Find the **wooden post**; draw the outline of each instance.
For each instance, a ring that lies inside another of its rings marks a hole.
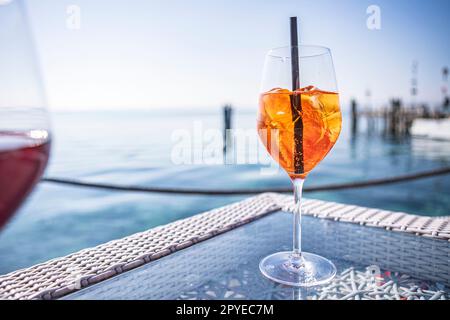
[[[448,95],[448,77],[449,71],[448,67],[443,67],[442,72],[442,90],[441,88],[443,95],[443,104],[442,108],[444,112],[444,113],[450,111],[450,99]]]
[[[410,130],[412,126],[413,122],[415,118],[415,114],[414,110],[410,110],[410,111],[406,113],[405,133],[406,135],[410,135]]]
[[[385,107],[382,112],[383,121],[384,123],[383,130],[383,134],[386,135],[388,134],[389,130],[389,108],[387,107]]]
[[[400,125],[401,118],[400,120],[401,112],[401,101],[398,99],[395,99],[391,100],[391,109],[390,113],[389,126],[390,134],[391,134],[395,136],[399,134],[401,123]]]
[[[357,131],[358,118],[357,109],[357,103],[355,99],[352,99],[351,102],[351,115],[352,119],[351,126],[351,131],[352,135],[356,135]]]
[[[232,113],[232,106],[230,105],[225,105],[223,108],[223,118],[224,122],[223,129],[223,155],[224,163],[226,163],[226,157],[227,153],[231,146],[231,142],[229,132],[230,129],[231,131]]]

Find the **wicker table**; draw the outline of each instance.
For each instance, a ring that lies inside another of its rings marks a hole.
[[[289,213],[292,198],[275,194],[264,194],[247,200],[89,249],[30,268],[14,272],[0,277],[0,297],[10,299],[255,299],[445,299],[449,298],[450,274],[450,218],[431,218],[314,200],[307,200],[304,207],[305,216],[303,220],[303,248],[307,251],[318,253],[334,261],[338,269],[338,275],[332,283],[319,287],[307,289],[298,289],[280,285],[264,278],[259,272],[258,265],[261,258],[271,253],[291,248],[291,217]]]

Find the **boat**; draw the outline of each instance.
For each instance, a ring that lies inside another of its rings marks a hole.
[[[443,140],[450,141],[450,117],[440,119],[427,119],[419,118],[414,120],[410,132],[413,137],[417,137],[438,140]]]

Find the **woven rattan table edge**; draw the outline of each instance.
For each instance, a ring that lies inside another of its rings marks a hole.
[[[305,199],[303,207],[302,214],[312,216],[318,218],[340,222],[353,223],[369,227],[382,228],[388,231],[407,233],[428,238],[443,240],[450,242],[450,216],[425,216],[403,212],[385,210],[383,209],[352,205],[336,202],[312,199]],[[292,196],[276,194],[274,198],[281,210],[291,212],[294,208],[294,200]],[[349,211],[345,211],[343,215],[334,216],[324,215],[320,212],[323,210],[332,210],[338,207],[347,207],[352,209]],[[383,223],[393,216],[397,216],[397,220],[393,223],[387,224]],[[373,221],[370,219],[379,214],[384,214],[381,220]],[[372,210],[372,215],[358,220],[364,213]],[[363,210],[363,212],[353,215],[348,214],[359,210]],[[318,210],[310,210],[311,202]],[[439,226],[429,227],[439,221]]]
[[[0,276],[0,299],[57,299],[71,293],[113,277],[123,272],[129,271],[170,254],[229,231],[243,225],[280,210],[291,210],[293,203],[292,197],[273,193],[267,193],[199,214],[123,238],[110,241],[104,244],[91,248],[87,248],[60,258],[56,258],[34,266],[16,271]],[[65,278],[59,279],[44,289],[37,289],[32,293],[26,291],[22,294],[11,296],[8,292],[8,285],[3,286],[3,282],[14,279],[20,282],[22,275],[33,269],[38,270],[52,264],[63,263],[77,255],[88,254],[97,250],[102,246],[115,244],[126,239],[132,239],[151,231],[164,231],[177,224],[188,224],[196,220],[201,220],[204,215],[212,214],[235,207],[239,208],[239,204],[257,202],[260,201],[268,201],[269,206],[261,212],[218,228],[200,237],[196,236],[189,238],[181,243],[174,243],[159,251],[148,254],[142,254],[131,261],[123,262],[95,272],[84,274],[73,283],[64,283]],[[438,219],[442,221],[440,228],[449,226],[450,217],[426,217],[357,206],[351,206],[353,210],[361,213],[349,217],[349,212],[345,211],[342,217],[324,216],[320,214],[321,207],[328,212],[332,212],[333,207],[341,207],[349,205],[319,200],[306,199],[304,209],[305,215],[310,215],[317,218],[329,219],[341,222],[356,223],[370,227],[377,227],[396,232],[406,232],[416,235],[450,241],[450,233],[446,228],[442,233],[435,229],[431,230],[426,228]],[[393,226],[383,225],[382,221],[387,219],[393,215],[399,215],[397,221],[405,221],[410,223],[404,226],[393,223]],[[358,221],[354,219],[369,210],[375,210],[366,220]],[[383,218],[379,221],[370,220],[377,216],[378,212],[384,213]],[[410,225],[419,219],[423,219],[422,225]]]
[[[266,211],[244,220],[240,220],[235,223],[216,230],[199,238],[193,238],[189,245],[184,245],[180,248],[167,251],[163,250],[159,252],[155,252],[149,259],[143,259],[142,263],[137,264],[130,268],[126,266],[136,262],[136,260],[123,264],[118,268],[111,267],[99,273],[84,275],[76,280],[76,283],[62,286],[55,286],[40,290],[31,295],[23,295],[12,299],[49,300],[57,299],[69,294],[113,277],[159,259],[170,254],[189,247],[195,244],[199,243],[256,220],[269,214],[280,210],[280,207],[276,206],[276,202],[271,201],[271,207]],[[12,277],[20,277],[21,274],[33,268],[44,267],[49,264],[58,262],[69,259],[75,255],[82,253],[87,253],[107,244],[113,244],[121,240],[139,235],[153,230],[163,230],[168,227],[177,224],[190,221],[197,218],[202,215],[213,213],[221,209],[225,209],[246,201],[261,199],[265,197],[272,197],[276,194],[270,193],[264,193],[259,195],[215,209],[196,214],[190,217],[174,221],[170,223],[152,228],[146,231],[136,233],[124,238],[112,240],[98,246],[87,248],[81,250],[62,257],[58,257],[35,265],[28,268],[20,269],[4,275],[0,275],[0,300],[11,299],[3,296],[2,291],[3,291],[2,284],[5,278]]]

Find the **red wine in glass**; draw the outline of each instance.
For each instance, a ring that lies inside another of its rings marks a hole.
[[[5,223],[12,216],[39,180],[46,166],[48,160],[50,148],[50,139],[47,131],[43,130],[33,130],[25,133],[21,132],[4,132],[0,131],[0,229]]]
[[[41,177],[48,161],[50,146],[50,125],[46,109],[47,101],[36,55],[28,22],[24,0],[6,1],[0,1],[0,231],[7,221],[17,210],[32,190]]]

